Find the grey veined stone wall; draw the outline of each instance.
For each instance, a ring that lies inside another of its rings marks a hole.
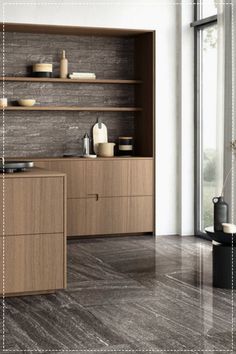
[[[64,48],[69,62],[69,72],[77,71],[86,72],[96,72],[97,78],[124,79],[134,79],[134,42],[132,38],[81,36],[72,36],[20,33],[5,33],[5,76],[29,76],[31,65],[37,62],[51,62],[54,68],[53,76],[58,77],[61,52]],[[134,124],[135,114],[131,112],[107,112],[31,111],[27,112],[5,111],[5,156],[30,156],[35,157],[60,156],[64,153],[81,154],[82,150],[82,137],[86,132],[91,134],[91,130],[98,118],[108,126],[109,141],[116,141],[120,135],[134,135]],[[8,100],[13,102],[20,98],[35,98],[40,105],[55,105],[108,106],[134,106],[134,85],[112,85],[52,83],[5,82],[5,96]],[[3,130],[1,125],[0,133],[2,146],[2,136]],[[0,57],[2,61],[2,47]]]

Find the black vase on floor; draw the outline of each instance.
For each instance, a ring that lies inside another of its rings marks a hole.
[[[224,200],[223,196],[219,196],[221,197],[214,197],[212,201],[213,201],[214,207],[214,231],[223,231],[223,228],[222,223],[228,223],[228,205]]]

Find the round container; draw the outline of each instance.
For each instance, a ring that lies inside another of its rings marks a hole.
[[[115,143],[99,143],[98,146],[98,156],[103,157],[113,157],[114,155],[114,149]]]
[[[0,108],[4,108],[7,107],[8,103],[8,102],[7,98],[0,98]]]
[[[47,63],[37,63],[33,65],[33,72],[52,72],[53,70],[53,64]]]
[[[33,77],[47,78],[51,78],[52,76],[52,72],[33,72]]]
[[[34,78],[35,77],[50,78],[52,77],[53,65],[54,64],[48,63],[35,63],[32,68]]]
[[[133,155],[133,137],[119,137],[119,145],[118,147],[119,155],[124,156],[129,156]]]

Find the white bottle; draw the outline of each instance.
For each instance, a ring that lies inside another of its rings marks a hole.
[[[60,78],[67,78],[68,74],[68,61],[65,56],[65,50],[63,50],[62,53],[62,57],[60,63]]]
[[[86,133],[83,138],[83,156],[88,156],[90,153],[90,140],[88,134]]]

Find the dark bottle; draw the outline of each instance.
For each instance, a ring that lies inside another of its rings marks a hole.
[[[224,200],[223,196],[219,196],[221,197],[214,197],[212,200],[214,204],[214,231],[223,231],[223,228],[222,223],[228,223],[228,205]]]

